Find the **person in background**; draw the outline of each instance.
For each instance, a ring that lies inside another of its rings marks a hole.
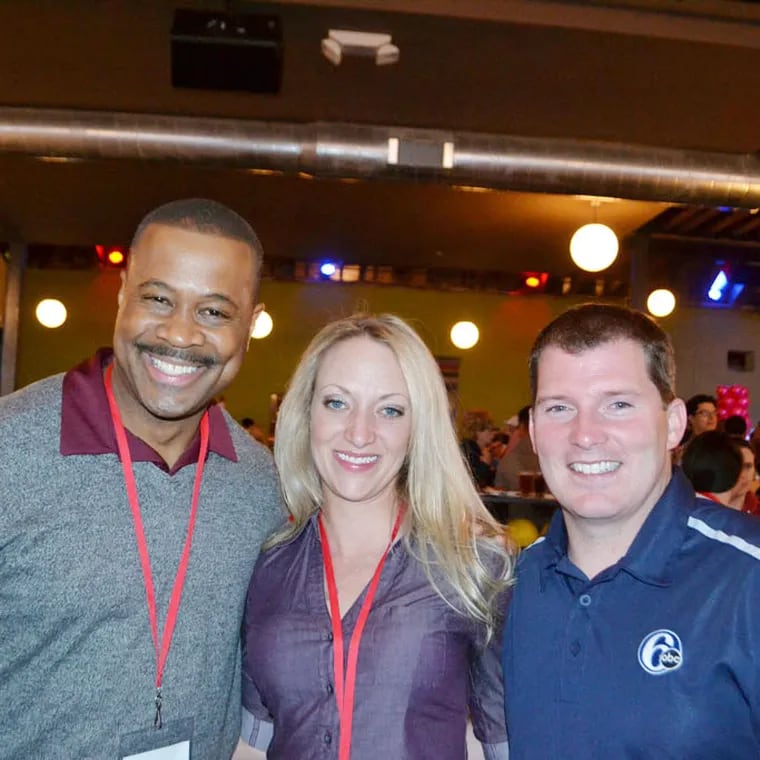
[[[327,325],[315,336],[295,371],[278,416],[274,453],[291,519],[286,529],[273,538],[257,563],[249,589],[244,628],[243,739],[271,759],[298,758],[465,760],[465,733],[468,710],[488,760],[508,757],[498,650],[505,590],[511,575],[511,557],[501,544],[499,527],[485,509],[467,471],[448,412],[446,390],[436,362],[418,335],[397,316],[356,315]]]
[[[590,760],[614,758],[675,758],[736,760],[760,756],[760,677],[756,659],[760,640],[760,521],[696,497],[681,468],[672,469],[670,452],[680,441],[687,421],[684,403],[675,396],[675,360],[668,335],[645,314],[620,306],[595,302],[567,310],[541,331],[531,351],[530,372],[533,405],[530,429],[545,479],[560,506],[545,536],[521,552],[505,628],[503,656],[510,760]]]
[[[686,408],[688,420],[688,429],[690,437],[695,437],[705,432],[717,429],[718,424],[717,405],[717,401],[714,396],[706,394],[696,394],[688,399],[686,403]]]
[[[749,442],[755,454],[756,460],[758,459],[758,454],[760,454],[760,420],[753,429],[749,439]]]
[[[245,417],[240,422],[241,426],[257,441],[265,445],[268,445],[267,438],[262,429],[256,424],[255,420],[249,417]]]
[[[755,453],[748,441],[742,439],[736,441],[742,458],[742,471],[735,487],[735,494],[734,499],[741,511],[756,516],[760,515],[760,501],[756,495],[760,482],[757,474]]]
[[[730,436],[744,440],[746,439],[747,429],[747,423],[744,417],[740,415],[731,415],[724,420],[722,427],[723,431]]]
[[[160,206],[145,217],[133,237],[127,268],[122,272],[113,344],[70,372],[46,378],[0,400],[0,456],[3,490],[0,514],[0,758],[112,758],[143,755],[228,760],[239,735],[240,671],[239,632],[246,586],[262,540],[283,523],[279,490],[271,457],[211,400],[233,380],[241,365],[257,313],[262,250],[250,225],[229,208],[208,199],[187,199]]]
[[[684,473],[700,497],[736,509],[741,509],[746,491],[738,495],[737,484],[742,473],[743,458],[736,440],[723,431],[713,430],[703,433],[691,439],[684,451],[681,465]]]
[[[491,455],[489,447],[496,429],[488,412],[480,409],[473,409],[465,412],[462,425],[463,436],[461,443],[461,448],[477,486],[481,489],[493,484],[493,472],[491,466]]]
[[[489,447],[490,459],[490,465],[494,478],[500,460],[504,455],[508,447],[510,439],[510,435],[499,430],[495,430]]]
[[[512,434],[509,445],[502,457],[496,470],[494,481],[494,487],[501,489],[515,491],[519,489],[519,476],[521,471],[529,471],[534,472],[539,469],[539,463],[529,436],[530,405],[526,405],[518,413],[518,426]]]

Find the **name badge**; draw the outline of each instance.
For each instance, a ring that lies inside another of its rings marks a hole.
[[[189,760],[190,756],[190,744],[188,740],[171,745],[135,754],[124,756],[123,760]]]
[[[119,745],[119,759],[124,760],[191,760],[191,747],[193,731],[193,719],[189,718],[164,723],[161,729],[151,728],[121,735]]]

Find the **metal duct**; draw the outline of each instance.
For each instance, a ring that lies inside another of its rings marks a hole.
[[[0,152],[37,156],[91,159],[114,158],[187,162],[332,177],[421,180],[531,192],[612,196],[628,199],[750,208],[760,207],[760,160],[757,155],[714,153],[562,139],[516,137],[385,126],[370,126],[321,122],[303,124],[157,115],[0,107]]]

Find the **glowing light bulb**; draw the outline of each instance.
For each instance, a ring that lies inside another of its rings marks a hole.
[[[65,306],[60,300],[54,299],[43,299],[36,306],[35,313],[37,320],[45,327],[53,329],[63,325],[67,318],[67,311]]]
[[[479,339],[479,331],[476,325],[470,321],[459,321],[451,328],[450,335],[451,342],[458,348],[463,349],[469,349],[476,345]]]
[[[647,309],[653,316],[660,317],[665,317],[672,313],[676,304],[675,296],[672,291],[665,289],[656,289],[651,292],[647,299]]]
[[[250,336],[255,339],[263,339],[271,334],[273,327],[273,319],[267,311],[262,311],[257,318]]]
[[[601,271],[607,268],[613,263],[617,256],[619,246],[617,237],[611,228],[605,225],[596,223],[591,223],[580,227],[573,235],[570,242],[570,250],[571,258],[578,267],[584,271],[595,272]]]

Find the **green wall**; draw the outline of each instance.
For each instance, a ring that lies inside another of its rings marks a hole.
[[[478,407],[490,410],[497,424],[514,414],[529,398],[527,370],[528,350],[538,331],[557,314],[582,299],[541,296],[509,296],[479,292],[444,292],[359,284],[266,282],[262,285],[262,297],[275,322],[272,334],[264,340],[252,341],[242,372],[225,394],[225,402],[234,417],[253,416],[265,429],[269,423],[270,394],[284,391],[298,357],[316,331],[327,322],[359,309],[396,313],[413,323],[435,355],[460,357],[460,409]],[[66,369],[90,355],[97,347],[110,344],[119,282],[118,270],[61,271],[57,270],[28,270],[24,282],[17,377],[19,387],[49,374]],[[684,399],[698,392],[714,393],[717,384],[741,384],[750,387],[753,420],[757,419],[760,390],[760,356],[757,369],[743,373],[726,368],[726,350],[760,351],[760,315],[741,311],[679,308],[660,323],[673,337],[678,367],[677,391]],[[69,319],[62,327],[52,331],[39,326],[34,315],[35,304],[43,297],[58,297],[68,307]],[[468,352],[454,348],[447,337],[452,323],[469,318],[480,327],[480,342]]]
[[[264,427],[269,423],[270,394],[283,391],[298,358],[312,336],[325,323],[359,309],[395,313],[412,322],[435,355],[460,357],[460,408],[480,407],[488,409],[499,423],[528,401],[527,356],[531,342],[542,325],[573,302],[566,298],[536,297],[510,297],[479,292],[442,292],[391,287],[332,283],[299,283],[267,281],[262,285],[262,298],[274,320],[274,330],[268,338],[252,342],[241,373],[225,394],[225,404],[235,417],[252,416]],[[110,344],[120,273],[115,270],[62,271],[58,270],[28,270],[24,284],[17,377],[18,388],[51,373],[65,370],[91,354],[97,347]],[[51,331],[39,325],[33,313],[38,300],[47,297],[58,297],[68,308],[68,321],[60,328]],[[480,327],[480,343],[468,351],[457,350],[447,337],[452,323],[462,319],[472,320]]]

